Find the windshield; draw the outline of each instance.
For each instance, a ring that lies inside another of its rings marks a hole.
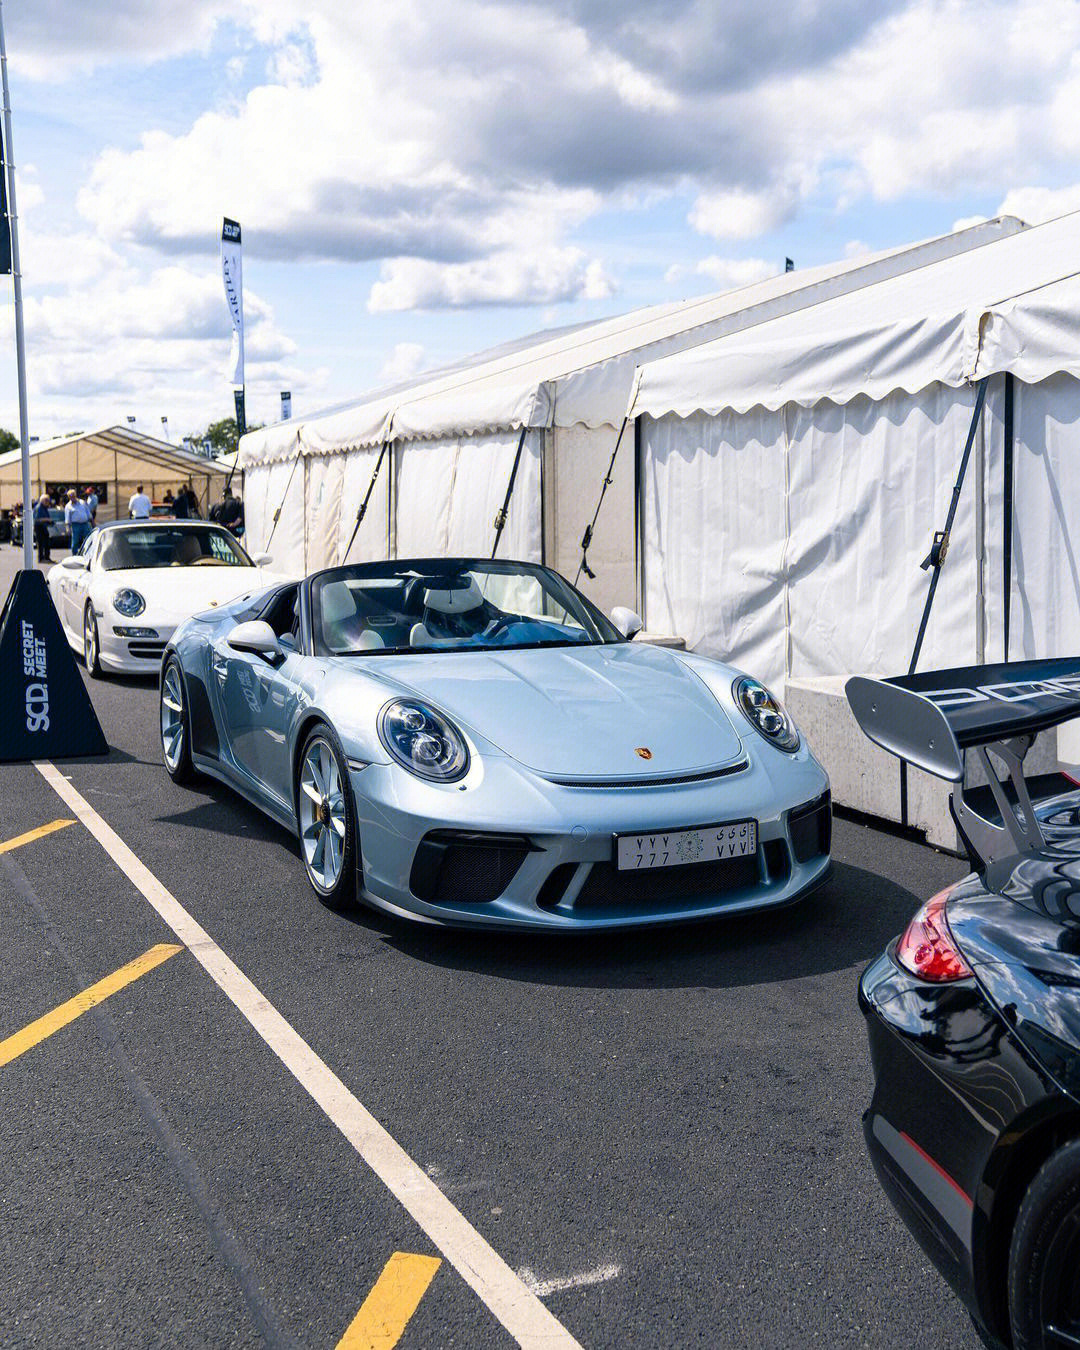
[[[316,647],[324,654],[370,654],[452,650],[490,650],[517,647],[587,645],[622,641],[621,635],[589,602],[553,571],[529,564],[469,559],[444,559],[419,562],[403,561],[333,569],[312,579],[313,625]]]
[[[251,561],[229,533],[214,526],[187,526],[162,524],[136,528],[125,528],[106,531],[101,548],[101,566],[107,571],[190,566],[209,566],[252,567]]]

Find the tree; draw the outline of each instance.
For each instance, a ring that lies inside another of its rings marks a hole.
[[[238,444],[237,425],[234,417],[229,417],[213,422],[203,432],[192,434],[191,439],[194,444],[200,444],[205,440],[209,441],[214,455],[218,456],[236,451]],[[258,425],[251,425],[246,429],[250,431],[259,429]]]
[[[0,428],[0,455],[20,448],[20,442],[17,436],[12,432],[4,428]]]

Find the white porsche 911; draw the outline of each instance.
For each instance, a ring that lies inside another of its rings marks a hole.
[[[84,658],[88,673],[97,678],[104,672],[157,675],[164,649],[178,625],[194,614],[291,579],[263,570],[272,560],[266,553],[250,557],[227,529],[202,521],[138,521],[108,522],[91,533],[79,553],[65,559],[50,569],[46,580],[70,647]]]

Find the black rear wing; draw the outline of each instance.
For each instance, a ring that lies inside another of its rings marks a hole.
[[[1016,662],[933,671],[881,680],[858,676],[847,681],[846,692],[853,714],[870,740],[913,766],[955,783],[951,801],[954,818],[977,867],[1007,853],[1026,852],[1044,845],[1023,773],[1023,759],[1039,732],[1080,716],[1080,657],[1049,660]],[[1001,823],[988,822],[964,797],[965,750],[975,750],[986,772]],[[987,752],[1004,765],[1013,791],[1008,795]]]

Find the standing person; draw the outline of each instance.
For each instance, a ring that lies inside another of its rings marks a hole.
[[[90,512],[91,524],[96,526],[96,514],[99,502],[99,498],[94,487],[92,485],[86,489],[85,499],[87,507]]]
[[[220,523],[238,538],[243,534],[243,505],[239,498],[233,494],[230,486],[225,487],[219,518]]]
[[[92,517],[87,503],[79,498],[75,490],[69,488],[63,516],[71,534],[71,553],[77,555],[92,527]]]
[[[172,503],[174,519],[188,519],[190,515],[188,492],[186,484],[182,484],[176,495]]]
[[[38,563],[51,562],[49,529],[51,500],[48,494],[43,494],[33,509],[33,529],[38,551]],[[27,527],[26,511],[23,511],[23,530]]]
[[[138,484],[136,493],[130,498],[128,507],[129,515],[135,519],[148,519],[151,514],[151,499],[145,494],[143,484]]]

